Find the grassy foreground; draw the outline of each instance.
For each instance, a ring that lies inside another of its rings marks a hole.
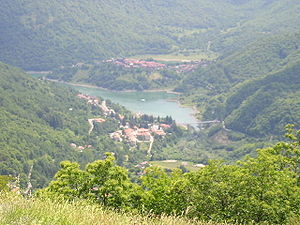
[[[96,205],[90,204],[86,202],[77,202],[71,203],[58,201],[54,201],[49,199],[43,200],[38,198],[26,199],[22,196],[18,196],[8,193],[2,193],[0,196],[0,224],[11,225],[9,224],[20,225],[35,225],[39,224],[60,225],[89,224],[98,225],[154,225],[158,224],[165,225],[202,225],[215,224],[213,223],[204,223],[186,220],[182,218],[165,216],[157,218],[153,217],[143,217],[139,215],[124,213],[119,213],[104,209]]]

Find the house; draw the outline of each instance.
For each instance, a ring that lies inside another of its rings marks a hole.
[[[151,126],[151,131],[153,132],[159,130],[159,125],[154,124],[154,125]]]
[[[82,151],[86,148],[82,146],[78,146],[78,150],[79,148],[80,152],[84,152]]]
[[[96,118],[92,120],[97,123],[102,123],[106,121],[105,119],[100,118]]]
[[[136,132],[140,133],[149,132],[149,129],[144,128],[140,128],[136,130],[138,131]]]
[[[71,143],[70,146],[74,148],[78,147],[77,146],[75,143]]]
[[[165,136],[166,136],[166,135],[165,131],[161,130],[157,130],[152,132],[154,133],[154,134],[162,137]]]
[[[171,128],[171,125],[165,124],[160,124],[160,127],[164,130]]]
[[[90,96],[82,94],[78,94],[77,97],[81,99],[88,100],[90,100]]]
[[[150,132],[139,132],[137,135],[138,140],[143,141],[150,141],[151,140],[151,136]]]
[[[149,165],[149,162],[147,161],[140,163],[135,166],[137,168],[145,169],[146,166]]]
[[[129,135],[131,136],[127,136],[127,139],[128,141],[131,146],[135,146],[138,140],[137,139],[135,135]]]
[[[115,132],[110,134],[110,137],[114,140],[120,142],[124,141],[123,140],[120,133],[117,131]]]
[[[120,114],[118,114],[120,120],[122,120],[126,117]]]
[[[135,134],[135,130],[131,128],[126,128],[124,131],[124,135],[127,136],[132,136],[130,135]]]

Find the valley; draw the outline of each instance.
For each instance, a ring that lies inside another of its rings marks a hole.
[[[98,217],[110,224],[229,224],[298,225],[300,220],[300,7],[299,0],[98,0],[54,0],[48,1],[26,0],[2,0],[0,12],[0,224],[52,225],[69,224],[99,224]],[[45,204],[55,208],[46,213],[43,209]]]

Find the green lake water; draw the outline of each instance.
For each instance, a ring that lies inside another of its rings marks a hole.
[[[172,116],[172,118],[176,120],[177,123],[184,124],[189,124],[193,126],[196,126],[197,121],[193,115],[193,109],[180,106],[175,100],[179,95],[162,92],[120,92],[112,91],[96,88],[85,87],[75,86],[71,86],[82,93],[87,94],[93,96],[98,96],[104,99],[108,99],[114,102],[124,106],[128,109],[134,112],[163,117],[168,116]]]

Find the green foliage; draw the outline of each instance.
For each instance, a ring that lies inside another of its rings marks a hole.
[[[109,89],[116,90],[144,90],[148,89],[169,88],[174,86],[179,83],[183,75],[180,75],[173,71],[165,69],[157,71],[148,68],[127,68],[107,62],[100,62],[96,64],[89,64],[86,68],[66,67],[62,69],[56,69],[50,74],[47,77],[51,79],[56,79],[61,80],[67,82],[75,82],[86,83]],[[153,79],[153,75],[158,75],[158,76]]]
[[[187,87],[196,89],[203,88],[208,90],[210,94],[220,94],[228,91],[228,89],[241,82],[266,75],[266,74],[277,71],[285,66],[297,61],[300,55],[300,36],[299,32],[289,32],[282,34],[263,38],[242,48],[230,55],[221,57],[217,62],[204,69],[200,68],[193,74],[185,79],[181,88]],[[285,57],[282,56],[282,52],[285,52]]]
[[[299,117],[298,112],[299,86],[300,82],[298,74],[300,70],[299,63],[295,63],[283,70],[260,79],[253,80],[242,85],[231,95],[227,99],[225,103],[226,115],[225,121],[229,128],[248,134],[255,136],[262,136],[262,135],[283,133],[283,129],[286,124],[293,123],[298,126]]]
[[[73,4],[68,1],[53,0],[46,3],[34,0],[24,2],[20,0],[14,1],[5,0],[0,11],[1,26],[5,35],[1,35],[0,44],[1,55],[0,60],[22,68],[40,70],[50,69],[62,65],[95,59],[136,54],[160,54],[170,52],[191,40],[182,43],[181,38],[184,40],[196,33],[202,33],[197,31],[202,28],[215,27],[221,27],[236,20],[235,16],[237,12],[232,5],[222,1],[214,2],[206,0],[191,0],[183,2],[178,0],[167,2],[159,0],[143,1],[94,1],[90,0],[85,2],[78,1]]]
[[[81,170],[78,163],[64,162],[61,163],[61,169],[55,176],[55,180],[50,183],[48,187],[43,190],[39,193],[42,196],[62,196],[67,199],[72,200],[78,198],[85,198],[103,204],[104,206],[116,208],[124,208],[136,206],[137,202],[132,202],[130,201],[139,199],[135,199],[138,189],[136,185],[130,182],[127,172],[124,168],[115,165],[115,159],[111,153],[106,153],[106,160],[98,160],[87,165],[85,170]]]
[[[288,123],[292,123],[298,125],[299,117],[298,113],[299,85],[299,53],[300,39],[299,32],[287,32],[287,33],[261,39],[241,49],[233,54],[222,58],[215,63],[205,69],[201,68],[189,77],[184,80],[180,88],[187,89],[182,101],[189,101],[198,106],[201,110],[203,120],[212,120],[217,119],[221,121],[225,120],[226,127],[234,131],[243,133],[257,138],[270,135],[277,136],[282,135],[284,131],[284,126]]]
[[[165,172],[160,168],[155,167],[151,167],[146,170],[146,174],[142,178],[142,186],[145,191],[144,196],[142,199],[143,205],[143,209],[147,211],[152,212],[156,214],[161,214],[165,213],[170,215],[171,214],[180,215],[187,208],[189,199],[186,197],[189,193],[187,188],[189,184],[186,179],[182,174],[181,170],[175,170],[169,174]]]
[[[20,175],[21,186],[25,186],[31,165],[33,165],[31,181],[34,188],[39,188],[45,186],[51,177],[56,173],[59,168],[59,162],[65,160],[77,161],[84,165],[85,164],[101,157],[101,153],[104,153],[109,145],[111,151],[118,153],[125,151],[123,146],[115,145],[113,141],[108,137],[107,132],[113,128],[111,121],[100,125],[102,126],[100,130],[97,125],[93,134],[98,137],[92,138],[88,136],[88,119],[98,116],[103,116],[99,110],[90,106],[84,101],[76,97],[77,92],[67,88],[58,86],[49,82],[35,79],[17,69],[1,63],[0,68],[0,141],[1,145],[0,154],[0,174],[7,175],[16,176]],[[88,150],[81,152],[76,148],[70,146],[71,143],[75,143],[79,146],[92,145],[93,149]],[[115,111],[121,111],[125,109],[119,107]],[[119,161],[123,161],[122,154],[117,154],[121,156]],[[111,108],[115,107],[112,103]]]
[[[287,135],[291,140],[290,142],[281,142],[272,147],[258,150],[258,156],[254,158],[250,157],[233,165],[228,165],[220,161],[211,161],[209,165],[195,172],[183,173],[178,169],[170,172],[154,167],[147,168],[141,179],[141,185],[134,184],[130,182],[124,169],[113,164],[114,158],[109,154],[105,160],[95,162],[88,165],[85,171],[78,170],[78,164],[70,163],[62,163],[63,167],[57,174],[54,181],[41,193],[45,196],[62,195],[70,199],[82,198],[95,200],[106,206],[120,209],[135,210],[145,213],[150,212],[156,214],[181,215],[206,221],[230,222],[235,223],[291,224],[298,223],[300,212],[300,178],[299,174],[300,156],[299,152],[300,146],[300,131],[295,131],[290,125]]]
[[[219,53],[231,53],[258,39],[290,31],[299,30],[299,7],[296,1],[283,2],[266,0],[262,1],[253,0],[245,1],[224,1],[194,0],[165,2],[161,0],[141,1],[94,1],[90,0],[83,3],[79,1],[73,4],[68,1],[53,0],[46,3],[35,0],[29,0],[25,2],[19,0],[13,1],[5,0],[0,11],[0,18],[3,34],[0,38],[0,49],[1,53],[0,60],[25,69],[38,70],[49,70],[62,65],[79,63],[78,62],[140,54],[192,54],[199,51],[209,53],[213,50]],[[285,58],[286,53],[283,49],[280,55]]]

